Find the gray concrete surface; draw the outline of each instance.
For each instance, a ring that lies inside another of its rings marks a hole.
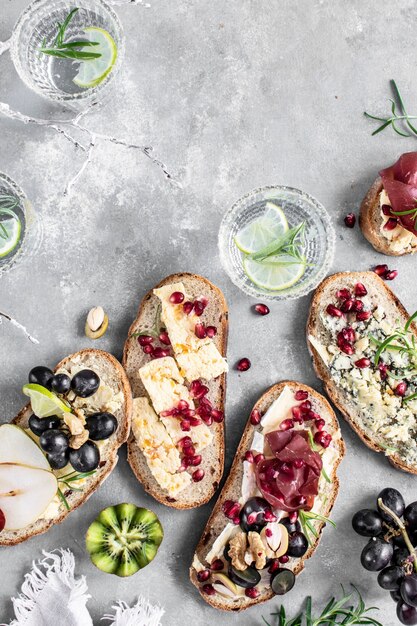
[[[32,345],[17,329],[5,322],[0,327],[0,373],[1,421],[8,421],[23,405],[21,390],[29,369],[38,362],[52,365],[65,355],[90,344],[81,333],[86,313],[92,305],[103,304],[111,318],[108,334],[96,345],[120,357],[127,330],[144,292],[171,271],[186,270],[206,275],[223,289],[230,305],[229,362],[248,355],[254,364],[247,373],[230,372],[227,401],[227,463],[229,467],[251,404],[269,385],[285,377],[297,378],[319,389],[305,345],[304,328],[309,299],[271,305],[271,315],[263,319],[250,314],[251,301],[233,286],[219,264],[216,237],[224,209],[251,188],[276,182],[302,188],[318,198],[329,210],[337,227],[337,247],[333,270],[367,269],[384,260],[363,239],[359,230],[345,230],[341,219],[349,210],[355,210],[378,169],[394,161],[401,152],[415,149],[416,140],[399,138],[391,130],[372,139],[372,125],[363,118],[363,110],[387,112],[388,80],[395,77],[412,109],[417,107],[417,84],[414,77],[416,6],[407,0],[391,3],[332,0],[209,2],[151,0],[151,8],[129,5],[117,9],[126,31],[127,47],[123,78],[116,96],[103,110],[86,118],[88,126],[98,131],[152,147],[182,188],[165,179],[160,169],[138,151],[99,141],[90,164],[67,198],[62,197],[63,187],[82,162],[82,154],[54,131],[0,117],[0,167],[24,187],[43,221],[43,239],[36,253],[0,279],[0,307],[20,321],[40,340]],[[86,574],[92,598],[88,603],[96,624],[116,598],[132,602],[141,593],[166,607],[165,625],[212,624],[255,626],[279,606],[278,599],[238,615],[220,613],[205,605],[187,579],[190,559],[213,503],[191,512],[174,512],[153,501],[135,480],[122,452],[117,470],[87,504],[50,532],[16,547],[0,550],[0,616],[4,622],[12,619],[11,597],[19,591],[25,573],[44,548],[69,547],[75,552],[78,573]],[[328,529],[317,552],[284,603],[292,615],[309,593],[320,603],[339,590],[339,584],[355,583],[370,603],[378,606],[384,626],[397,624],[392,600],[358,564],[363,540],[352,532],[349,521],[354,510],[372,503],[381,486],[391,485],[402,490],[408,502],[417,499],[416,478],[393,470],[383,458],[368,450],[342,421],[348,454],[340,469],[341,492],[333,513],[338,530]],[[86,529],[99,510],[122,499],[153,508],[165,527],[165,539],[157,559],[144,571],[125,581],[108,577],[92,567],[83,545]],[[6,52],[0,59],[0,99],[25,113],[42,117],[68,115],[30,93],[21,83]],[[392,287],[410,310],[417,308],[412,257],[389,261],[400,272]],[[3,0],[0,18],[0,40],[6,40],[26,0]]]

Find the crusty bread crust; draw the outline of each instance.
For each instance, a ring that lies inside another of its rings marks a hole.
[[[402,252],[398,251],[393,251],[390,244],[390,241],[381,235],[380,230],[382,224],[382,220],[379,201],[379,196],[383,188],[382,180],[378,177],[371,186],[364,198],[361,204],[359,218],[359,225],[365,237],[377,251],[383,254],[393,256],[402,256],[408,254],[415,254],[417,249]]]
[[[206,472],[202,481],[190,485],[174,499],[162,489],[150,471],[145,458],[131,433],[128,443],[128,461],[134,473],[146,491],[162,504],[178,509],[188,509],[200,506],[208,501],[216,491],[223,474],[224,464],[224,422],[220,423],[213,423],[210,429],[214,435],[212,444],[203,450],[201,468]],[[164,278],[155,288],[182,281],[190,298],[205,296],[209,303],[201,318],[202,322],[216,326],[217,333],[213,340],[222,355],[226,356],[228,330],[228,313],[227,304],[221,290],[204,277],[188,273],[177,273]],[[149,357],[144,354],[135,337],[131,336],[136,332],[152,324],[159,301],[151,289],[143,298],[136,318],[129,329],[123,352],[123,365],[131,384],[134,397],[147,395],[139,376],[139,368],[149,361]],[[216,379],[206,383],[210,390],[208,397],[216,408],[225,411],[226,373]]]
[[[321,512],[322,516],[329,517],[339,490],[339,481],[336,474],[339,465],[345,453],[345,445],[341,437],[339,425],[333,409],[325,398],[309,386],[294,381],[284,380],[268,389],[259,399],[253,407],[263,414],[279,396],[286,385],[295,391],[300,389],[308,392],[314,408],[326,420],[326,430],[337,437],[333,437],[338,447],[338,457],[333,467],[330,479],[332,483],[326,483],[326,495],[328,495],[325,508]],[[225,526],[227,521],[222,511],[222,503],[226,500],[237,501],[240,497],[243,469],[242,460],[245,452],[249,449],[256,429],[251,423],[249,418],[242,436],[228,477],[210,516],[195,552],[200,561],[204,563],[204,555],[207,554],[215,540]],[[246,596],[241,598],[237,602],[232,599],[204,594],[201,589],[202,585],[198,582],[196,570],[190,566],[190,580],[197,589],[204,600],[216,609],[238,612],[267,601],[276,596],[271,589],[262,593],[255,599],[250,599]],[[300,559],[292,559],[284,566],[290,569],[297,575],[304,569],[305,561],[313,555],[317,548],[325,523],[317,525],[318,535],[304,556]]]
[[[19,531],[1,531],[0,536],[0,546],[8,546],[20,543],[36,535],[45,533],[52,525],[60,523],[74,510],[83,504],[98,488],[111,472],[117,463],[119,447],[127,440],[130,430],[132,407],[132,401],[130,385],[127,377],[120,363],[109,353],[95,349],[85,349],[65,358],[56,366],[55,370],[66,367],[68,363],[76,357],[80,357],[86,365],[101,374],[106,370],[107,377],[112,377],[123,393],[124,401],[122,408],[115,415],[118,420],[119,427],[109,440],[110,444],[106,451],[106,458],[101,460],[101,464],[94,475],[86,479],[85,488],[81,491],[74,491],[66,496],[70,508],[69,512],[62,505],[59,515],[52,519],[41,519]],[[11,422],[23,428],[28,428],[28,420],[33,411],[28,403]]]
[[[317,375],[323,382],[325,391],[331,400],[352,428],[369,448],[377,452],[387,452],[364,432],[355,420],[355,413],[349,406],[348,394],[342,389],[337,387],[329,375],[327,368],[319,355],[308,339],[309,335],[319,338],[324,331],[320,318],[320,312],[331,300],[330,293],[334,294],[335,290],[345,287],[352,289],[357,282],[363,282],[368,289],[368,295],[371,295],[369,286],[372,286],[372,292],[378,301],[390,306],[391,311],[395,310],[396,316],[403,325],[410,317],[402,304],[381,278],[371,271],[364,272],[340,272],[326,278],[317,288],[311,302],[307,324],[307,344],[312,358],[313,366]],[[417,475],[417,467],[406,465],[401,458],[395,455],[389,455],[388,459],[395,468]],[[413,323],[410,328],[417,337],[417,326]]]

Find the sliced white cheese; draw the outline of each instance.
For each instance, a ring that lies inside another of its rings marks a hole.
[[[250,449],[253,451],[258,451],[256,452],[262,453],[264,452],[264,448],[265,440],[264,435],[260,432],[255,430],[254,435]]]
[[[202,378],[209,381],[228,371],[228,365],[213,342],[201,345],[197,350],[189,351],[185,351],[176,354],[176,359],[185,378],[190,381]]]
[[[234,536],[240,527],[231,523],[228,523],[213,544],[211,549],[207,555],[206,555],[205,559],[208,564],[211,564],[214,560],[223,556],[224,549],[229,540]]]
[[[206,569],[199,559],[197,555],[195,553],[194,555],[193,561],[192,563],[192,567],[196,570],[194,571],[198,572],[202,571]]]
[[[331,359],[330,355],[326,347],[317,340],[313,335],[309,335],[308,340],[313,347],[319,355],[325,364],[328,365]]]
[[[243,466],[242,487],[241,489],[242,495],[238,502],[243,505],[249,499],[256,496],[260,495],[257,485],[256,480],[255,463],[251,463],[247,461],[243,461]]]
[[[274,401],[264,415],[261,421],[261,425],[263,429],[263,433],[266,434],[277,429],[282,421],[290,416],[291,409],[298,404],[294,397],[294,392],[287,386],[285,386],[278,398]]]

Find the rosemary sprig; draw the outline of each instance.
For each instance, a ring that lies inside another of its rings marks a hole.
[[[101,53],[86,51],[83,49],[89,47],[98,45],[98,42],[86,41],[75,41],[65,42],[64,39],[67,28],[74,16],[78,12],[79,8],[74,8],[67,16],[62,24],[60,23],[57,24],[58,32],[56,37],[51,47],[46,47],[44,41],[39,51],[45,54],[56,57],[80,60],[84,61],[98,58],[102,56]]]
[[[303,530],[310,546],[313,542],[312,536],[317,539],[318,533],[312,522],[314,521],[318,521],[331,524],[336,529],[336,523],[324,516],[318,513],[311,511],[299,510],[299,520]]]
[[[302,253],[301,249],[304,245],[305,230],[306,222],[301,222],[300,224],[290,229],[285,233],[260,250],[254,253],[248,254],[247,257],[252,260],[260,262],[266,261],[270,257],[281,255],[288,255],[293,257],[299,262],[305,262],[305,258]]]
[[[151,329],[145,329],[131,334],[131,338],[142,336],[151,336],[158,339],[161,332],[164,327],[161,321],[161,315],[162,311],[161,304],[159,304],[156,311],[154,325]]]
[[[417,119],[417,116],[408,114],[405,107],[403,99],[397,86],[395,80],[391,79],[390,84],[394,95],[394,99],[390,98],[391,106],[391,114],[386,117],[380,117],[364,112],[364,115],[368,118],[382,123],[372,133],[373,136],[381,132],[390,126],[399,135],[404,137],[417,136],[417,129],[411,121]],[[401,124],[402,128],[401,131],[396,124]],[[405,125],[406,130],[403,129]]]
[[[0,238],[7,240],[9,236],[8,231],[4,225],[1,220],[2,216],[8,216],[20,221],[19,217],[14,210],[19,204],[19,199],[14,196],[6,194],[0,194]]]
[[[340,625],[347,626],[361,625],[376,626],[384,626],[380,622],[370,616],[369,613],[379,609],[376,607],[369,607],[367,608],[361,595],[356,587],[352,585],[354,592],[346,594],[342,585],[342,597],[338,600],[333,596],[319,615],[314,616],[312,612],[312,596],[306,597],[305,610],[292,619],[287,619],[283,605],[278,612],[270,614],[278,619],[272,624],[263,617],[263,620],[266,626],[336,626]],[[355,595],[357,596],[357,603],[355,607],[352,601]]]
[[[73,486],[71,483],[82,479],[87,478],[95,474],[97,470],[91,470],[93,471],[82,473],[78,473],[75,471],[70,472],[64,476],[58,477],[58,483],[62,483],[67,489],[71,489],[73,491],[81,491],[83,490]],[[58,487],[57,493],[59,497],[68,511],[71,509],[62,489]]]

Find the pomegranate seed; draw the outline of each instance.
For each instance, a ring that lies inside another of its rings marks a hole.
[[[397,219],[392,217],[390,217],[386,223],[384,225],[383,229],[389,231],[390,231],[396,228],[398,223]]]
[[[211,574],[209,570],[207,569],[200,571],[197,574],[197,578],[199,582],[203,582],[207,581]]]
[[[280,425],[280,429],[284,431],[294,428],[294,421],[291,419],[286,419],[282,421]]]
[[[392,207],[389,205],[384,204],[386,205],[382,205],[381,209],[383,214],[386,216],[392,215],[391,214]]]
[[[181,461],[181,464],[178,470],[178,472],[182,472],[189,468],[191,464],[191,461],[189,457],[183,457]]]
[[[184,293],[177,291],[175,292],[174,292],[170,295],[169,300],[172,304],[179,304],[183,302],[184,300]]]
[[[170,355],[170,353],[169,349],[164,349],[158,346],[153,349],[152,356],[155,358],[162,358],[166,357]]]
[[[295,459],[293,463],[295,468],[298,469],[302,469],[300,468],[304,467],[305,463],[303,459]]]
[[[206,329],[206,333],[207,337],[212,338],[217,334],[217,328],[214,326],[207,326]]]
[[[354,307],[355,302],[356,301],[351,298],[349,298],[342,303],[341,308],[342,312],[346,313],[351,311]]]
[[[259,424],[261,420],[261,416],[260,412],[256,409],[255,409],[251,412],[250,419],[251,424],[255,426]]]
[[[167,332],[165,331],[164,331],[159,334],[159,341],[164,344],[167,345],[171,345],[171,341],[170,340]]]
[[[216,559],[211,563],[210,568],[213,571],[220,571],[224,569],[224,564],[222,560],[220,559]]]
[[[180,423],[180,427],[182,431],[186,431],[184,432],[190,431],[191,427],[190,421],[188,420],[182,420]]]
[[[201,464],[202,460],[202,456],[200,455],[196,455],[190,458],[190,465],[193,466],[197,466]]]
[[[349,228],[354,228],[356,221],[356,217],[354,213],[350,213],[345,216],[344,221],[345,225]]]
[[[264,514],[264,520],[269,523],[269,522],[273,522],[277,521],[277,517],[273,514],[271,510],[267,509],[265,509]]]
[[[196,300],[194,303],[194,312],[196,316],[201,316],[204,311],[205,307],[204,303],[200,300]]]
[[[268,571],[268,572],[272,574],[273,573],[278,569],[280,569],[280,563],[278,559],[274,559],[269,566]]]
[[[348,342],[346,341],[342,341],[339,345],[339,347],[342,351],[343,352],[348,355],[352,355],[354,353],[354,349],[352,345]]]
[[[201,418],[203,421],[207,426],[211,426],[213,422],[213,417],[212,419],[211,415],[202,415]]]
[[[297,506],[303,506],[307,503],[307,499],[305,496],[301,495],[297,497],[295,501]]]
[[[327,313],[333,317],[342,317],[343,314],[341,310],[334,305],[333,304],[329,304],[326,309]]]
[[[264,316],[269,314],[270,312],[270,310],[268,306],[264,304],[260,303],[259,303],[254,306],[254,310],[260,315]]]
[[[307,400],[306,400],[299,405],[299,407],[303,413],[307,412],[311,410],[311,402]]]
[[[240,519],[237,515],[237,517],[232,518],[232,521],[234,525],[240,525]]]
[[[293,420],[297,423],[302,423],[303,421],[302,411],[301,410],[299,406],[296,406],[292,408],[292,412]]]
[[[239,512],[240,508],[240,504],[236,502],[231,500],[225,500],[222,506],[222,511],[228,516],[235,516],[235,514]],[[236,509],[237,506],[237,511]]]
[[[306,417],[307,420],[316,420],[320,419],[320,415],[317,413],[313,411],[309,411]]]
[[[295,524],[298,519],[298,512],[296,511],[292,511],[294,512],[289,513],[289,521],[292,523],[290,524]]]
[[[189,405],[187,401],[181,399],[178,403],[177,407],[181,412],[189,408]]]
[[[185,409],[187,410],[183,410],[182,413],[183,417],[187,419],[193,418],[195,416],[196,412],[194,409]]]
[[[194,307],[194,306],[193,302],[187,301],[183,304],[183,310],[186,315],[189,315],[192,311]]]
[[[355,362],[355,366],[361,369],[366,368],[370,366],[370,359],[366,358],[362,358],[356,361]]]
[[[395,395],[402,397],[405,395],[407,388],[407,383],[403,381],[399,383],[398,384],[394,391]]]
[[[146,345],[152,344],[153,340],[154,340],[152,336],[146,335],[141,335],[138,337],[138,341],[139,343],[142,347]]]
[[[208,595],[212,596],[216,594],[216,592],[214,588],[211,584],[207,584],[203,585],[202,588],[201,588],[204,594]]]
[[[366,321],[370,318],[372,314],[371,311],[361,311],[356,314],[356,320],[359,321]]]
[[[298,401],[302,401],[307,400],[308,396],[308,392],[304,390],[297,390],[295,394],[295,399]]]
[[[197,323],[195,326],[195,335],[200,339],[204,339],[207,335],[205,326],[201,323]]]
[[[256,455],[255,454],[254,460],[255,464],[258,464],[265,459],[265,458],[264,454],[260,453]]]
[[[195,449],[194,445],[191,445],[183,447],[183,452],[185,456],[189,457],[193,457],[195,454]]]
[[[380,377],[382,381],[386,380],[386,379],[388,375],[389,366],[386,364],[381,362],[381,363],[378,364],[378,368],[380,373]]]
[[[259,513],[260,512],[251,512],[247,517],[247,521],[249,525],[256,523]]]
[[[176,409],[171,409],[169,410],[161,411],[160,415],[163,417],[170,417],[176,415]]]
[[[211,412],[211,415],[213,419],[216,423],[221,423],[224,419],[224,415],[222,411],[215,409],[214,408]]]
[[[249,588],[245,589],[245,595],[250,598],[252,599],[256,599],[260,594],[260,593],[254,586],[253,588]]]
[[[202,419],[194,417],[190,417],[187,421],[188,421],[191,427],[195,427],[201,425],[202,423]]]
[[[389,281],[395,279],[398,274],[398,271],[396,270],[391,270],[384,275],[384,279]]]
[[[150,344],[145,344],[142,349],[145,354],[149,354],[153,353],[154,349],[152,345]]]
[[[272,535],[273,534],[271,529],[270,528],[266,528],[265,533],[265,534],[267,537],[271,537]]]
[[[361,283],[357,283],[355,286],[354,292],[356,297],[362,297],[367,295],[367,290],[365,286]]]
[[[349,326],[348,326],[343,329],[342,330],[340,334],[346,340],[352,343],[356,340],[356,334],[353,328]]]
[[[325,448],[327,448],[330,444],[332,438],[330,434],[329,434],[324,431],[319,431],[315,433],[314,438],[314,442],[320,445]]]
[[[251,363],[249,359],[245,357],[238,361],[236,366],[238,370],[242,372],[245,371],[246,371],[251,367]]]
[[[205,474],[204,470],[200,469],[197,470],[192,473],[192,478],[194,482],[199,482],[203,479]]]
[[[190,388],[190,392],[191,396],[195,399],[200,399],[204,397],[209,391],[208,387],[202,384],[199,380],[196,380],[191,382]]]
[[[188,436],[184,436],[183,438],[179,440],[177,445],[183,448],[186,447],[193,445],[193,443],[190,437]]]
[[[249,451],[246,451],[244,458],[246,461],[250,463],[254,463],[254,456],[252,451],[251,450],[247,450]]]
[[[361,300],[357,299],[356,299],[353,304],[353,309],[355,312],[359,312],[363,310],[364,304]]]
[[[373,271],[379,276],[384,276],[389,270],[388,266],[385,264],[380,264],[375,267]]]
[[[351,298],[351,294],[349,290],[347,288],[343,288],[343,289],[337,291],[336,296],[340,299],[346,300]]]
[[[325,424],[325,420],[322,419],[322,418],[315,420],[315,425],[318,431],[322,431],[324,428]]]
[[[280,557],[279,556],[279,561],[281,564],[285,564],[288,563],[289,559],[289,557],[288,555],[284,555]]]

